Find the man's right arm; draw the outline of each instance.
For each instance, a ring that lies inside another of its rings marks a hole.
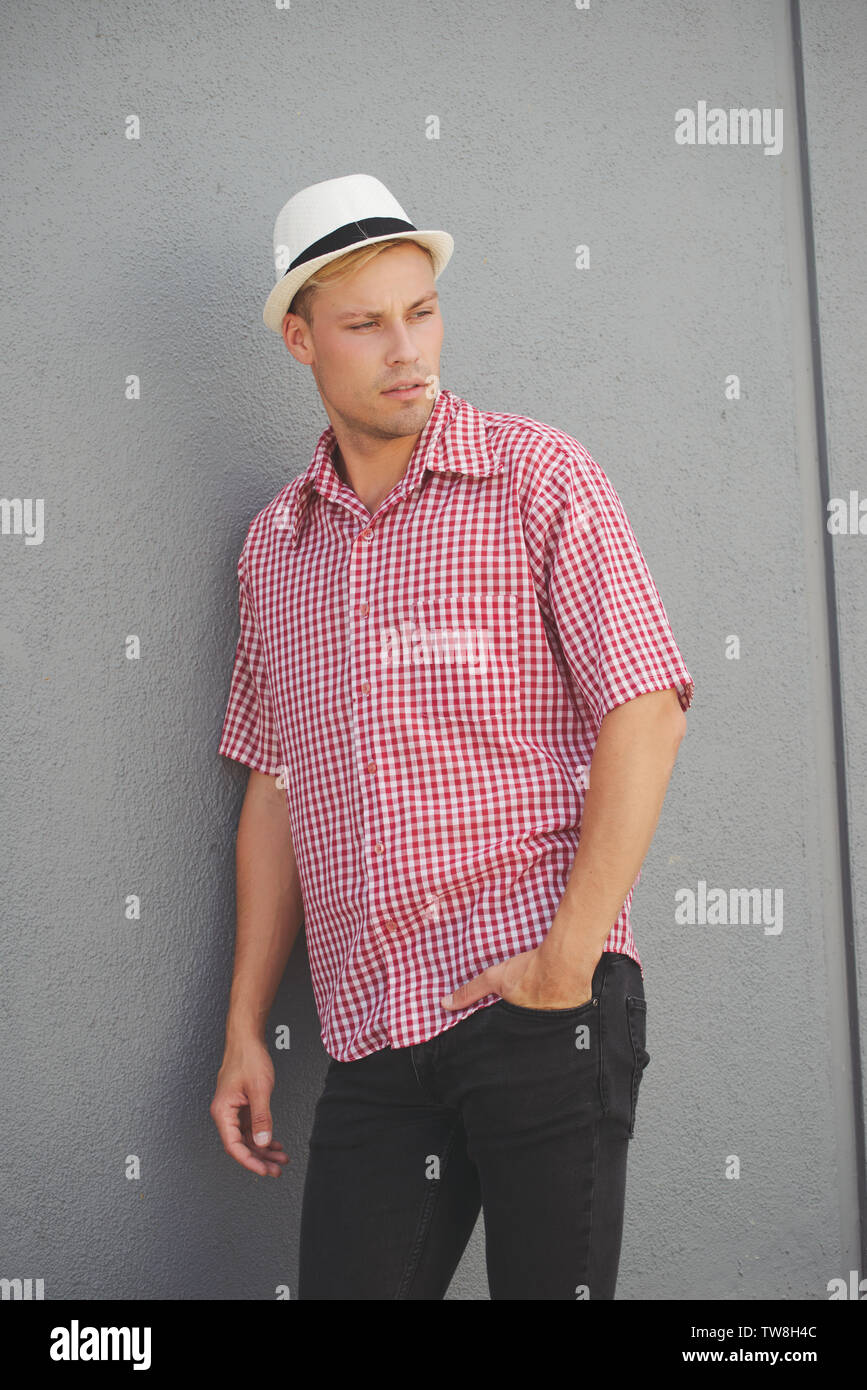
[[[274,1082],[273,1064],[265,1040],[266,1020],[302,922],[303,905],[285,792],[277,787],[275,777],[251,770],[239,821],[236,842],[236,878],[237,924],[234,968],[226,1028],[225,1052],[210,1110],[227,1153],[253,1172],[278,1176],[288,1157],[279,1143],[272,1140],[270,1097]]]
[[[237,925],[234,970],[226,1029],[227,1045],[253,1038],[263,1041],[267,1018],[302,921],[302,899],[285,792],[278,789],[274,777],[251,770],[239,821],[236,842],[236,881]]]

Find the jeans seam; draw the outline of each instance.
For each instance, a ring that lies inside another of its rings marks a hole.
[[[411,1064],[416,1081],[421,1089],[424,1089],[421,1080],[416,1063],[413,1046],[410,1046],[409,1053]]]
[[[439,1178],[431,1184],[423,1202],[416,1233],[398,1289],[395,1295],[395,1300],[401,1299],[409,1290],[416,1273],[439,1193],[440,1185],[445,1175],[449,1158],[460,1122],[457,1118],[448,1138],[442,1156]]]
[[[598,1009],[599,1017],[599,1047],[598,1070],[598,1085],[601,1108],[603,1117],[607,1114],[607,1092],[605,1076],[605,1064],[606,1017],[607,1011],[605,1004],[606,987],[608,982],[606,969],[600,984]]]
[[[627,1010],[628,1027],[633,1056],[633,1063],[631,1085],[630,1121],[629,1125],[628,1136],[631,1140],[634,1136],[637,1114],[637,1102],[643,1069],[639,1063],[638,1049],[636,1045],[634,1015],[637,1007],[639,1012],[643,1011],[646,1017],[646,1002],[641,996],[627,996],[626,1004]],[[646,1045],[643,1050],[646,1051]]]
[[[590,1287],[589,1283],[593,1252],[593,1223],[594,1201],[598,1161],[600,1122],[594,1123],[593,1130],[594,1139],[593,1146],[593,1156],[589,1197],[590,1207],[590,1220],[588,1232],[588,1246],[587,1273],[589,1301],[593,1300],[593,1291]]]

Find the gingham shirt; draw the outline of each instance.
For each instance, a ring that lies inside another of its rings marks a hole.
[[[577,849],[589,767],[602,718],[614,707],[645,692],[675,687],[684,710],[692,703],[693,683],[671,632],[665,610],[617,494],[588,452],[568,434],[527,417],[480,411],[454,393],[441,389],[402,477],[372,515],[333,469],[334,428],[322,431],[311,462],[251,522],[238,564],[240,633],[219,753],[280,779],[285,788],[303,899],[305,933],[323,1046],[337,1060],[354,1060],[387,1046],[403,1047],[429,1039],[500,996],[492,993],[457,1013],[444,1009],[439,999],[490,966],[542,943],[562,898]],[[641,963],[629,923],[633,884],[604,945]]]

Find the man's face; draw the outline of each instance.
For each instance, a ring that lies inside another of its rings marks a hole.
[[[429,395],[425,388],[430,377],[439,377],[439,359],[444,330],[430,258],[416,246],[406,243],[379,255],[345,280],[318,288],[313,299],[313,323],[310,327],[296,315],[287,315],[283,327],[284,340],[295,358],[310,365],[329,418],[377,438],[392,438],[418,434],[432,410],[435,389]],[[389,387],[406,380],[423,383],[412,392],[388,394]]]

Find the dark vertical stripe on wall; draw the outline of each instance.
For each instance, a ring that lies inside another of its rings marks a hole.
[[[836,788],[844,949],[857,1160],[861,1276],[867,1272],[867,1154],[865,1150],[865,1117],[859,1019],[858,985],[850,845],[838,614],[833,553],[833,538],[823,523],[823,551],[829,651],[831,663],[831,699],[836,770]],[[824,514],[827,521],[830,484],[817,281],[809,159],[801,22],[799,0],[790,0],[793,43],[793,63],[796,95],[812,363],[819,477]]]

